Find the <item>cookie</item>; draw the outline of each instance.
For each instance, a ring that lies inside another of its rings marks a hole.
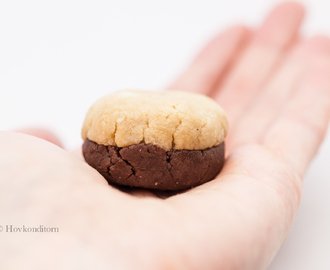
[[[126,90],[114,93],[98,100],[90,109],[87,114],[82,128],[83,148],[83,154],[87,163],[99,171],[110,184],[118,184],[152,189],[169,190],[181,190],[193,187],[214,179],[220,171],[224,163],[224,140],[228,127],[227,119],[223,110],[211,99],[202,95],[176,91],[154,92]]]

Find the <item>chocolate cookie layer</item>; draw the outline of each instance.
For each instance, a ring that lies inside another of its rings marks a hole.
[[[83,154],[86,162],[104,176],[107,181],[111,184],[115,184],[152,189],[167,190],[184,190],[207,182],[215,178],[222,168],[225,160],[224,155],[225,149],[224,142],[217,146],[203,150],[174,150],[166,151],[158,146],[142,143],[121,148],[114,146],[101,145],[86,139],[83,145]]]

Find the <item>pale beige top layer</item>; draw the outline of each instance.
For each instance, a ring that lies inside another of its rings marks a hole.
[[[156,145],[166,150],[175,149],[200,150],[212,147],[222,143],[227,133],[228,123],[226,116],[222,108],[218,104],[208,97],[202,95],[179,91],[172,91],[154,92],[130,90],[126,90],[111,94],[100,99],[92,106],[88,112],[82,128],[82,137],[85,141],[86,138],[99,144],[123,147],[135,144],[143,143]]]

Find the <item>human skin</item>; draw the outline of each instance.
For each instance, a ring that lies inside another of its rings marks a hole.
[[[45,136],[37,130],[28,130],[32,136],[16,132],[0,132],[0,219],[1,225],[58,227],[59,233],[0,233],[0,269],[259,269],[266,269],[288,234],[297,212],[300,200],[303,176],[311,160],[316,153],[325,135],[330,116],[330,40],[326,37],[296,38],[305,11],[299,4],[285,3],[276,7],[258,29],[250,30],[243,26],[232,27],[212,40],[186,70],[169,88],[202,93],[211,96],[227,111],[230,125],[229,133],[226,140],[227,158],[224,168],[215,180],[176,195],[171,196],[139,190],[124,192],[108,185],[101,175],[74,155],[49,142],[60,143],[49,135]]]

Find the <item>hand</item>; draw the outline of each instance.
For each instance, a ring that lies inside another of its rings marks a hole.
[[[296,35],[304,13],[301,5],[286,3],[274,9],[259,29],[252,30],[239,26],[231,28],[213,40],[201,53],[187,70],[171,87],[206,94],[216,99],[228,113],[230,129],[226,142],[227,150],[227,161],[221,173],[215,180],[180,194],[163,199],[150,192],[138,191],[125,193],[112,187],[93,169],[71,154],[54,145],[34,137],[16,133],[0,132],[0,212],[2,225],[58,227],[59,233],[0,233],[1,269],[263,269],[267,267],[287,235],[298,209],[304,172],[322,142],[330,117],[330,39],[319,36],[306,40]]]

